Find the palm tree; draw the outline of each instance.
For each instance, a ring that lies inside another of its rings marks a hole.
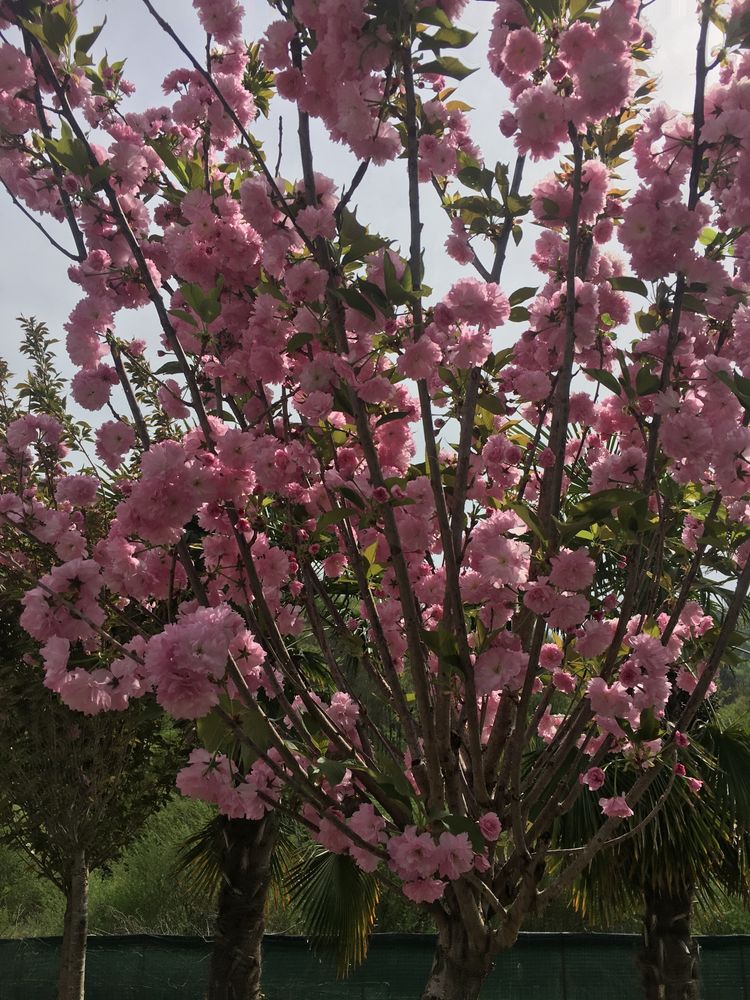
[[[664,799],[654,818],[637,832],[602,852],[582,875],[573,892],[573,906],[583,915],[607,923],[627,913],[642,912],[643,940],[639,961],[646,1000],[700,1000],[698,948],[692,933],[693,906],[696,901],[713,910],[728,895],[750,895],[750,866],[747,859],[750,835],[750,730],[738,722],[724,723],[712,714],[696,731],[684,758],[687,771],[705,783],[697,796],[683,778],[661,774],[649,790],[649,800],[642,807],[645,816]],[[583,843],[600,822],[598,796],[584,793],[556,830],[557,844],[568,846]],[[615,794],[618,775],[610,770],[601,795]]]
[[[303,829],[286,816],[276,817],[272,812],[259,821],[216,816],[185,843],[177,869],[197,892],[218,894],[215,938],[209,977],[208,1000],[261,1000],[261,948],[265,925],[264,914],[269,895],[281,899],[301,924],[315,949],[333,953],[339,976],[345,976],[365,959],[380,893],[376,878],[360,870],[349,856],[333,854],[308,840]]]

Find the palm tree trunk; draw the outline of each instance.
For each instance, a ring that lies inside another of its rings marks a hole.
[[[641,966],[645,1000],[700,1000],[698,947],[691,933],[692,888],[688,888],[681,892],[665,893],[650,891],[645,892],[645,905],[643,947],[639,962]]]
[[[84,852],[80,849],[74,855],[69,878],[58,978],[58,1000],[84,1000],[84,989],[88,916],[88,887],[89,873]]]
[[[421,1000],[477,1000],[483,983],[493,964],[491,959],[484,952],[472,947],[467,933],[460,918],[455,918],[440,928],[431,970],[423,995]]]
[[[272,812],[260,820],[230,819],[225,821],[225,848],[222,867],[223,881],[219,896],[217,923],[210,970],[208,1000],[262,1000],[261,981],[261,948],[264,931],[264,910],[271,873],[271,859],[276,839],[277,821]]]

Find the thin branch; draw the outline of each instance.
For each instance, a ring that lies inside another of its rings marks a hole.
[[[15,196],[5,181],[0,178],[0,182],[5,189],[14,204],[22,213],[44,236],[53,247],[62,253],[70,260],[80,263],[85,259],[86,255],[80,256],[80,254],[70,251],[57,241],[47,230],[39,220],[35,218]]]
[[[279,176],[281,167],[283,147],[283,117],[279,114],[278,125],[278,149],[277,158],[274,169],[274,175]]]

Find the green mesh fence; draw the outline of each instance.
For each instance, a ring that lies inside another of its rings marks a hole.
[[[642,1000],[636,961],[639,939],[631,935],[525,933],[513,949],[501,955],[482,992],[482,1000]],[[264,947],[264,988],[268,1000],[418,1000],[430,964],[434,940],[428,935],[375,935],[367,962],[347,980],[337,981],[330,963],[315,957],[300,937],[267,936]],[[88,950],[86,1000],[203,1000],[210,957],[210,942],[197,938],[129,936],[90,938]],[[58,939],[0,940],[0,1000],[54,1000]],[[704,1000],[750,1000],[750,936],[700,938]]]

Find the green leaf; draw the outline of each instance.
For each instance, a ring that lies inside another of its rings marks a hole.
[[[528,507],[524,504],[518,503],[510,503],[505,506],[517,514],[537,537],[540,541],[545,542],[545,537],[544,532],[540,521],[535,513]]]
[[[715,371],[715,376],[728,387],[746,409],[750,409],[750,379],[745,378],[736,374],[732,375],[724,371]]]
[[[605,386],[617,395],[621,394],[622,388],[616,377],[611,373],[602,369],[597,369],[583,368],[582,370],[591,378]]]
[[[433,5],[428,7],[423,7],[418,10],[417,15],[419,22],[443,28],[452,28],[452,23],[446,13],[440,8]]]
[[[660,321],[658,316],[649,311],[640,311],[635,314],[635,320],[639,330],[643,332],[651,332],[659,327]]]
[[[378,419],[375,426],[379,427],[385,424],[393,421],[402,420],[410,415],[409,411],[394,411],[385,414]]]
[[[569,5],[570,21],[572,22],[576,20],[588,9],[590,0],[571,0],[570,7]]]
[[[223,720],[213,712],[198,720],[196,726],[201,745],[211,753],[226,752],[235,744],[236,738]]]
[[[644,496],[639,491],[622,488],[613,488],[593,494],[574,506],[568,514],[568,518],[562,525],[562,533],[567,538],[573,537],[580,531],[587,528],[593,524],[611,520],[614,515],[614,509],[628,504],[633,505]]]
[[[338,488],[338,493],[361,510],[364,509],[364,503],[362,498],[356,490],[346,486],[342,486]]]
[[[453,26],[441,28],[431,35],[421,32],[419,33],[420,45],[420,50],[429,49],[437,51],[444,47],[451,48],[463,48],[470,44],[476,37],[476,33]]]
[[[352,417],[353,413],[348,395],[342,388],[338,387],[333,390],[333,398],[336,408],[340,411]]]
[[[386,296],[377,284],[361,278],[357,282],[357,288],[382,312],[387,314],[390,310],[390,305]]]
[[[467,834],[474,850],[477,853],[483,853],[486,847],[486,842],[483,837],[477,822],[465,816],[459,816],[449,815],[441,818],[441,821],[451,834],[457,835],[463,833]]]
[[[61,127],[60,137],[56,139],[44,139],[44,148],[58,163],[77,175],[84,175],[91,166],[86,144],[74,136],[69,124],[63,120]]]
[[[219,277],[217,284],[206,293],[199,284],[192,283],[186,283],[180,286],[180,290],[184,299],[202,321],[207,325],[211,323],[219,316],[221,311],[220,296],[223,285],[223,278]]]
[[[314,339],[311,333],[303,331],[296,332],[287,342],[286,347],[287,354],[291,354],[310,343]]]
[[[384,253],[384,274],[387,298],[393,303],[397,305],[403,305],[412,301],[413,297],[411,293],[411,278],[408,266],[405,268],[403,276],[400,282],[397,276],[394,264],[388,252]]]
[[[254,701],[242,704],[242,712],[241,727],[243,731],[261,751],[267,751],[274,743],[271,728],[267,719],[258,705]]]
[[[476,69],[468,68],[455,57],[444,56],[423,64],[419,66],[419,72],[425,74],[436,74],[462,80],[476,71]]]
[[[490,413],[497,415],[503,415],[507,411],[501,400],[494,396],[482,395],[477,400],[477,406],[482,409]]]
[[[161,366],[154,374],[181,374],[183,371],[182,365],[177,361],[170,361]]]
[[[156,151],[162,161],[167,168],[180,183],[184,188],[190,188],[190,178],[184,162],[175,155],[169,141],[166,137],[161,136],[153,139],[147,139],[147,144]]]
[[[682,306],[685,311],[701,315],[707,315],[706,305],[702,299],[695,295],[685,294],[682,299]]]
[[[59,3],[54,7],[43,10],[41,21],[41,34],[34,32],[54,53],[60,53],[62,49],[67,47],[75,35],[77,28],[77,21],[73,8],[66,3]]]
[[[375,541],[364,550],[362,552],[362,556],[368,566],[372,566],[376,564],[375,562],[378,545],[378,541]]]
[[[618,521],[624,530],[629,533],[635,534],[642,530],[643,526],[642,520],[638,515],[634,507],[630,504],[623,504],[618,508],[617,515]]]
[[[356,213],[344,208],[341,213],[339,228],[339,235],[340,243],[344,246],[349,246],[357,240],[367,235],[367,228],[356,218]]]
[[[459,655],[456,637],[442,625],[435,631],[421,630],[420,634],[424,645],[438,657],[440,664],[452,671],[461,671],[461,660]]]
[[[527,196],[523,197],[519,196],[509,195],[506,200],[506,205],[508,210],[513,216],[517,216],[525,214],[529,211],[531,204],[531,197]]]
[[[169,314],[196,328],[198,325],[193,314],[185,310],[177,309],[168,310]]]
[[[388,245],[388,241],[376,234],[363,233],[363,235],[352,242],[349,249],[343,258],[342,263],[344,265],[355,262],[363,261],[366,256]]]
[[[492,374],[496,374],[512,360],[515,352],[515,347],[508,347],[490,355],[485,363],[484,369]]]
[[[525,322],[529,320],[530,316],[529,310],[523,306],[517,306],[510,310],[509,321],[512,322]]]
[[[330,288],[332,294],[346,303],[351,308],[365,315],[372,320],[376,320],[376,314],[372,305],[362,294],[352,287]]]
[[[87,171],[88,177],[92,190],[96,190],[99,185],[110,178],[112,172],[108,162]]]
[[[642,507],[641,502],[645,502],[645,497],[639,491],[622,488],[612,488],[592,495],[575,505],[568,513],[565,522],[558,522],[561,534],[566,543],[594,524],[613,523],[616,509],[628,506],[631,514],[636,520],[636,524],[632,529],[629,522],[625,530],[640,530],[645,521],[648,507]]]
[[[514,306],[529,299],[536,294],[538,288],[529,286],[525,287],[522,287],[513,292],[509,297],[509,302],[511,306]]]
[[[378,757],[378,770],[369,770],[370,775],[375,778],[381,786],[387,786],[392,789],[396,797],[407,803],[414,799],[414,791],[403,770],[399,769],[395,762],[388,756]]]
[[[478,191],[485,191],[489,193],[495,176],[489,171],[483,168],[472,166],[466,166],[458,171],[457,176],[460,182],[466,186]]]
[[[77,53],[87,53],[96,41],[104,27],[107,21],[106,15],[102,24],[97,26],[89,32],[78,36],[76,40],[75,49]]]
[[[717,230],[711,227],[704,227],[699,238],[699,242],[704,246],[710,246],[714,241],[718,235]]]
[[[647,287],[643,281],[637,278],[630,276],[617,276],[608,279],[613,290],[629,292],[640,295],[644,297],[648,297],[648,291]]]
[[[543,16],[545,20],[550,21],[560,17],[561,11],[561,0],[525,0],[525,3],[537,14]]]
[[[341,523],[353,515],[356,515],[356,511],[351,508],[341,507],[324,512],[317,520],[316,531],[322,532],[331,525]]]
[[[640,396],[648,395],[659,391],[661,387],[661,379],[647,368],[641,368],[638,372],[635,385],[637,394]]]
[[[492,198],[484,198],[477,196],[466,196],[457,199],[451,203],[451,208],[468,211],[479,215],[500,216],[504,214],[504,209],[501,203]]]
[[[343,761],[331,760],[321,756],[316,762],[316,767],[324,776],[331,786],[339,785],[344,779],[347,768],[347,764]]]

